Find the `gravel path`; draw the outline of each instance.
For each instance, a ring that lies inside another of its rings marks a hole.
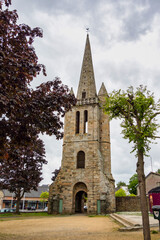
[[[52,217],[47,217],[32,219],[21,219],[5,221],[0,221],[0,240],[45,240],[78,240],[82,239],[89,240],[116,240],[114,239],[123,240],[138,240],[142,239],[142,232],[128,233],[121,233],[117,231],[119,227],[111,218],[107,217],[91,217],[79,215],[72,216]]]

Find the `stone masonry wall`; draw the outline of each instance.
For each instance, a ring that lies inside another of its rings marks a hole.
[[[116,212],[122,212],[129,211],[127,212],[141,211],[140,204],[140,198],[139,196],[133,197],[127,196],[125,197],[116,197]]]

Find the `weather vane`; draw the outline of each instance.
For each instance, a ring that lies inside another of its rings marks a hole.
[[[88,34],[89,32],[89,28],[87,26],[86,31]]]

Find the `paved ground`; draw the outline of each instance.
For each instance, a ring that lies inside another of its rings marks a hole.
[[[126,212],[119,214],[119,216],[125,219],[135,225],[142,225],[142,216],[138,215],[136,214],[138,213],[124,213]],[[152,216],[149,217],[150,224],[151,226],[153,225],[157,225],[157,227],[159,223],[158,220],[154,219],[154,217]]]

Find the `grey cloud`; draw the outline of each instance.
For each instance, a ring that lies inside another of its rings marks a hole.
[[[68,84],[69,87],[73,86],[76,94],[80,74],[85,40],[81,43],[81,39],[79,40],[81,32],[76,39],[72,29],[72,21],[79,19],[78,23],[74,27],[79,29],[84,27],[85,22],[91,29],[91,43],[94,67],[95,71],[97,89],[98,91],[102,82],[104,82],[109,93],[114,89],[127,89],[130,85],[137,86],[140,84],[149,84],[149,89],[156,91],[159,97],[160,81],[160,71],[156,65],[154,69],[147,69],[129,58],[125,63],[121,61],[117,63],[113,59],[109,59],[101,55],[101,51],[106,51],[106,56],[108,50],[113,50],[115,45],[120,42],[136,41],[142,34],[145,35],[146,31],[150,30],[153,18],[159,13],[160,5],[160,0],[149,1],[139,0],[130,1],[126,0],[76,0],[78,1],[70,0],[27,0],[13,0],[13,8],[17,8],[19,15],[25,19],[29,20],[28,25],[39,26],[44,29],[44,38],[35,42],[35,48],[40,62],[46,65],[48,76],[41,81],[51,80],[57,75],[61,78],[64,84]],[[112,169],[113,175],[116,181],[127,181],[135,173],[136,165],[136,160],[134,154],[129,154],[133,147],[122,139],[121,130],[118,122],[111,124],[111,143],[112,149],[111,153],[112,161]],[[44,167],[44,183],[50,182],[51,173],[54,169],[59,167],[62,156],[62,142],[56,141],[54,137],[44,137],[46,148],[48,165]],[[33,15],[39,12],[46,13],[48,16],[47,21],[54,15],[56,17],[50,21],[54,21],[57,17],[59,26],[57,26],[54,29],[52,23],[49,27],[49,22],[41,21],[38,14],[36,20]],[[153,145],[150,153],[153,160],[154,171],[159,165],[159,147],[160,141],[157,145]],[[59,28],[67,27],[61,23],[65,21],[64,16],[71,16],[70,26],[67,30],[62,28],[62,34],[57,34]],[[121,28],[117,34],[112,30],[113,22],[107,23],[108,15],[110,20],[115,20],[114,24]],[[136,10],[140,6],[149,6],[142,12]],[[149,161],[147,158],[146,170],[150,170]],[[35,80],[37,86],[40,82],[41,76]],[[126,3],[134,3],[129,5]]]
[[[120,37],[119,35],[119,40],[124,39],[122,40],[129,41],[133,41],[139,38],[143,34],[151,28],[151,23],[155,14],[159,14],[160,5],[160,1],[156,0],[154,2],[145,0],[141,1],[137,0],[131,1],[118,0],[120,1],[106,0],[108,1],[100,0],[101,1],[96,0],[92,1],[93,0],[77,0],[76,2],[73,0],[65,1],[67,0],[60,0],[62,1],[56,0],[52,1],[46,0],[30,0],[26,1],[18,0],[14,0],[13,6],[18,6],[18,9],[24,14],[30,12],[34,13],[35,10],[39,10],[51,15],[54,14],[58,15],[63,14],[75,15],[77,17],[82,18],[86,18],[86,14],[89,16],[88,21],[86,24],[91,25],[91,30],[95,35],[99,36],[100,41],[104,41],[104,31],[108,31],[104,27],[103,19],[105,15],[113,14],[113,18],[119,19],[119,21],[123,21],[122,29],[123,33]],[[112,5],[112,9],[108,8],[108,11],[102,13],[102,9],[100,8],[108,4]],[[146,7],[145,11],[140,11],[136,10],[140,7]]]
[[[68,13],[76,14],[85,13],[94,9],[96,9],[99,2],[98,0],[77,0],[76,2],[73,0],[60,0],[62,1],[56,0],[52,1],[46,0],[30,0],[26,1],[18,0],[14,0],[14,4],[18,5],[20,10],[24,9],[26,11],[32,11],[36,9],[49,12],[48,13],[48,14],[61,13],[65,12]]]
[[[133,41],[138,39],[141,35],[145,35],[147,31],[149,31],[151,30],[151,26],[153,19],[154,18],[156,14],[160,15],[159,8],[160,10],[160,1],[156,0],[155,0],[153,4],[153,1],[147,1],[145,0],[141,1],[137,0],[132,2],[132,8],[130,13],[128,17],[124,20],[124,24],[125,34],[123,39],[126,41]],[[145,7],[147,8],[143,11],[137,11],[139,7]],[[124,13],[125,9],[125,4],[124,7],[121,13],[122,14]],[[121,5],[121,1],[119,1],[119,5]]]

